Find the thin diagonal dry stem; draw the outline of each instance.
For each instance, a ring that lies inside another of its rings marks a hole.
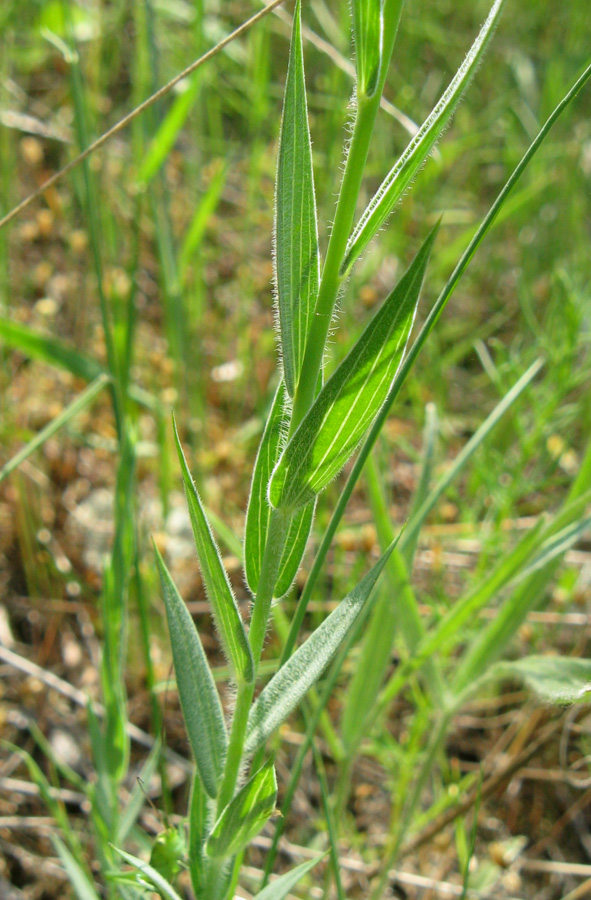
[[[139,116],[170,92],[178,83],[190,75],[233,42],[274,9],[281,4],[284,0],[271,0],[266,6],[247,20],[149,97],[93,142],[81,153],[29,195],[8,213],[0,219],[0,230],[9,223],[54,185],[64,176],[73,170],[109,140],[125,128]]]

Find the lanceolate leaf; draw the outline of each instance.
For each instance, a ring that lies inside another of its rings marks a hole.
[[[310,321],[316,301],[319,277],[318,242],[310,136],[308,126],[301,31],[300,0],[294,10],[293,30],[280,136],[276,191],[275,238],[275,265],[282,353],[286,388],[290,396],[294,396],[300,373]]]
[[[288,426],[288,417],[285,410],[285,387],[280,383],[271,408],[256,460],[246,519],[244,555],[247,584],[256,596],[263,555],[267,539],[271,510],[267,497],[269,480],[281,453],[281,438]],[[295,515],[291,523],[280,565],[279,573],[274,593],[277,598],[283,596],[292,584],[302,558],[313,521],[314,507],[311,503]]]
[[[362,610],[393,548],[390,547],[365,577],[312,634],[306,641],[280,669],[263,690],[251,710],[248,721],[245,746],[245,756],[254,753],[297,706],[310,688],[320,676],[336,652]]]
[[[346,273],[370,241],[381,228],[428,156],[450,120],[465,90],[480,62],[500,16],[505,0],[495,0],[490,12],[477,37],[453,79],[435,107],[384,180],[362,215],[348,243],[342,271]]]
[[[240,852],[262,828],[274,811],[277,794],[277,784],[273,762],[269,761],[259,770],[252,777],[241,789],[223,811],[215,825],[206,845],[207,853],[213,858],[225,858]]]
[[[371,96],[374,92],[378,82],[381,61],[383,42],[383,27],[382,0],[353,0],[352,5],[357,77],[357,95]]]
[[[251,650],[233,592],[220,556],[208,521],[187,465],[176,427],[174,422],[174,434],[182,472],[191,521],[200,565],[208,597],[224,651],[230,663],[237,681],[251,683],[254,677],[254,668]]]
[[[366,328],[350,352],[321,390],[313,405],[288,444],[272,476],[269,495],[272,505],[287,510],[294,510],[312,500],[337,474],[354,451],[365,430],[370,426],[387,396],[402,360],[414,319],[425,271],[437,228],[430,234],[403,277]]]
[[[300,879],[323,859],[326,853],[311,860],[304,862],[278,878],[265,887],[261,892],[257,894],[254,900],[283,900]]]
[[[227,748],[227,737],[221,704],[201,642],[193,621],[163,561],[158,549],[154,547],[163,589],[177,683],[186,728],[201,780],[209,796],[216,797]]]

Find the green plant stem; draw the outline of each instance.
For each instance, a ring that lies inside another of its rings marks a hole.
[[[381,95],[377,92],[372,98],[360,98],[351,141],[347,157],[317,299],[306,347],[299,384],[296,391],[289,435],[293,434],[309,409],[314,399],[327,339],[336,301],[344,279],[339,272],[354,219],[358,197]]]
[[[232,722],[224,771],[217,802],[217,815],[219,816],[227,804],[232,800],[240,769],[247,723],[254,693],[254,684],[247,684],[241,683],[239,687]]]
[[[259,584],[250,625],[249,638],[253,655],[255,674],[252,685],[243,683],[238,686],[238,693],[232,723],[225,766],[217,802],[218,816],[231,799],[235,789],[242,761],[244,742],[249,714],[254,694],[254,685],[266,634],[269,616],[282,553],[290,522],[290,517],[279,511],[274,511],[271,518],[268,538],[262,562]]]
[[[258,587],[249,632],[249,639],[252,651],[256,676],[256,672],[263,648],[274,590],[277,580],[280,562],[292,516],[279,510],[273,510],[269,524],[268,537],[262,561]]]

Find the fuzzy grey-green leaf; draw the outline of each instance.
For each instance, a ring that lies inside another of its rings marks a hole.
[[[199,496],[189,471],[180,441],[176,425],[173,420],[175,440],[182,472],[189,512],[200,565],[208,597],[224,651],[231,665],[236,680],[251,684],[254,677],[254,667],[251,650],[233,592]]]
[[[279,670],[262,691],[249,714],[244,755],[249,756],[257,750],[299,703],[327,666],[365,605],[381,572],[389,557],[394,545],[391,546],[362,580],[299,648]]]
[[[275,271],[284,375],[287,391],[293,398],[298,383],[311,319],[316,301],[319,278],[319,256],[311,145],[308,123],[301,30],[300,0],[295,5],[292,37],[280,135],[276,187],[275,224]]]
[[[264,551],[272,512],[267,496],[269,480],[281,453],[281,440],[288,427],[288,416],[286,410],[284,385],[282,381],[276,392],[261,441],[255,465],[246,518],[244,552],[245,577],[250,590],[256,596]],[[281,597],[288,591],[298,570],[307,542],[313,521],[314,505],[310,504],[295,514],[291,522],[280,564],[274,596]]]
[[[215,858],[227,858],[237,853],[249,844],[252,839],[261,829],[273,813],[277,796],[277,783],[273,761],[269,761],[254,774],[222,812],[213,829],[206,845],[208,855]]]
[[[552,656],[541,656],[533,655],[520,660],[498,663],[492,667],[487,677],[493,679],[517,679],[523,682],[543,700],[550,703],[567,704],[590,698],[591,690],[591,660],[579,658]]]
[[[227,736],[220,699],[195,625],[166,567],[158,550],[154,545],[164,596],[177,683],[184,718],[189,740],[203,785],[211,798],[216,797],[227,749]]]
[[[354,451],[361,438],[376,416],[387,397],[403,358],[415,315],[427,264],[438,226],[429,235],[405,274],[370,322],[347,356],[323,387],[308,413],[287,445],[272,476],[268,497],[274,507],[292,511],[309,502],[335,477]]]

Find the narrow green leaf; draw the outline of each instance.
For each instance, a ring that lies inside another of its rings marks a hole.
[[[216,858],[224,858],[232,856],[247,846],[255,835],[261,830],[274,811],[277,795],[277,783],[273,762],[270,760],[249,779],[223,811],[217,821],[207,842],[206,849],[209,856]]]
[[[200,776],[206,791],[212,798],[216,797],[227,748],[227,736],[220,699],[195,625],[166,567],[158,550],[154,544],[155,552],[163,589],[178,689],[187,732]]]
[[[298,384],[311,319],[316,301],[319,278],[318,242],[311,145],[308,123],[301,29],[301,5],[299,0],[294,10],[293,29],[280,134],[276,188],[275,240],[275,270],[284,374],[287,391],[293,398]]]
[[[137,177],[138,184],[143,188],[148,185],[159,170],[172,149],[198,96],[200,83],[199,75],[197,71],[188,81],[186,88],[182,93],[177,94],[170,108],[159,126],[158,130],[152,139],[140,166]]]
[[[282,435],[286,432],[289,419],[285,406],[285,389],[282,381],[278,387],[259,448],[255,465],[246,518],[244,553],[245,572],[247,583],[252,593],[256,595],[264,550],[266,545],[272,509],[267,498],[268,486],[271,474],[280,456]],[[274,596],[281,597],[288,591],[298,570],[308,539],[314,515],[314,504],[309,504],[293,517],[282,556]]]
[[[345,274],[375,235],[381,228],[428,156],[450,120],[465,90],[480,62],[500,16],[505,0],[495,0],[490,12],[477,37],[453,79],[433,110],[384,180],[362,215],[349,240],[341,271]]]
[[[383,5],[382,0],[353,0],[352,5],[357,77],[357,96],[372,96],[378,84],[383,46]]]
[[[99,895],[87,874],[59,837],[52,835],[52,842],[68,876],[70,882],[78,900],[99,900]]]
[[[113,846],[112,849],[128,863],[136,869],[138,873],[138,883],[149,886],[158,892],[160,896],[169,900],[181,900],[179,894],[175,891],[173,887],[162,875],[151,866],[139,858],[123,850]]]
[[[279,670],[263,690],[251,710],[248,721],[245,745],[245,756],[253,754],[297,706],[309,689],[317,680],[335,654],[366,603],[379,576],[393,549],[393,544],[382,556],[365,577],[312,634]]]
[[[485,680],[518,679],[523,682],[543,700],[550,703],[569,704],[582,700],[588,700],[591,692],[591,660],[566,657],[533,655],[523,659],[498,663],[492,667]]]
[[[312,860],[307,861],[297,866],[288,872],[273,881],[257,894],[254,900],[283,900],[295,885],[327,855],[324,854]]]
[[[250,647],[242,619],[233,592],[199,496],[189,471],[180,441],[176,425],[173,418],[174,435],[182,473],[196,547],[205,586],[223,649],[233,670],[236,681],[251,684],[254,678],[254,666]]]
[[[370,322],[357,342],[323,387],[310,410],[287,445],[272,476],[269,495],[272,505],[290,512],[311,501],[337,474],[354,451],[363,434],[375,418],[387,396],[401,364],[414,319],[425,271],[437,230],[437,226],[431,232],[403,277]]]
[[[90,381],[99,377],[104,371],[98,362],[91,358],[83,355],[67,344],[50,336],[33,330],[26,326],[4,317],[0,317],[0,338],[5,345],[18,350],[27,356],[60,367],[85,380]]]
[[[47,440],[82,410],[88,406],[109,382],[109,375],[101,374],[83,391],[58,415],[54,418],[0,469],[0,483],[14,470],[19,466]]]

